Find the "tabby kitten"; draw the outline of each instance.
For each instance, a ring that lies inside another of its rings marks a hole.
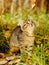
[[[34,35],[35,23],[31,20],[25,20],[27,21],[23,21],[23,25],[21,27],[21,25],[16,27],[12,32],[10,39],[10,44],[11,48],[13,46],[20,48],[20,50],[25,49],[32,50],[32,48],[34,44],[34,39],[35,39]]]

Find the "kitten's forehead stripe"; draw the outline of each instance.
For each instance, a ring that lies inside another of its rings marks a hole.
[[[35,25],[36,27],[36,24],[31,20],[25,20],[24,25],[24,26],[28,24],[32,25],[31,26]]]

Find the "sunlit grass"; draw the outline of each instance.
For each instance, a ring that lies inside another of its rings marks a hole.
[[[30,17],[36,22],[37,22],[41,25],[37,28],[36,27],[35,37],[38,37],[36,38],[35,39],[36,42],[33,48],[33,52],[31,51],[26,51],[26,49],[24,53],[21,57],[21,59],[22,61],[16,64],[12,64],[15,65],[48,65],[49,61],[49,16],[46,15],[45,10],[44,12],[40,12],[37,14],[33,13],[33,11],[24,11],[24,10],[21,12],[19,13],[22,13],[22,16],[19,16],[19,14],[17,10],[16,13],[13,15],[9,14],[11,13],[6,13],[5,15],[1,15],[0,18],[0,26],[1,24],[0,31],[0,35],[3,35],[7,40],[9,37],[7,35],[11,33],[8,33],[8,31],[11,32],[13,28],[17,25],[19,19],[26,19]],[[7,29],[6,27],[3,29],[1,29],[1,27],[6,26],[7,24],[7,26],[9,30],[4,30]],[[43,43],[42,41],[43,39]],[[2,36],[0,36],[0,37],[1,37]],[[9,41],[9,40],[8,39],[8,41]],[[5,35],[6,35],[6,36],[5,36]]]

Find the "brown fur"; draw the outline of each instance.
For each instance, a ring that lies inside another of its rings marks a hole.
[[[10,44],[11,48],[13,46],[15,46],[20,48],[21,51],[23,47],[24,50],[25,48],[31,50],[32,50],[32,48],[34,44],[34,39],[35,39],[34,35],[34,31],[35,25],[33,21],[31,20],[28,20],[24,21],[22,26],[18,26],[13,30],[10,40]]]

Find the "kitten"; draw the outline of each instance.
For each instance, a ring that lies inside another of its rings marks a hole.
[[[35,39],[34,35],[35,23],[31,20],[28,20],[24,21],[22,26],[17,26],[12,32],[10,39],[10,46],[12,47],[13,46],[21,48],[20,49],[20,50],[25,49],[33,50],[32,49],[32,48],[34,44],[34,39]]]

